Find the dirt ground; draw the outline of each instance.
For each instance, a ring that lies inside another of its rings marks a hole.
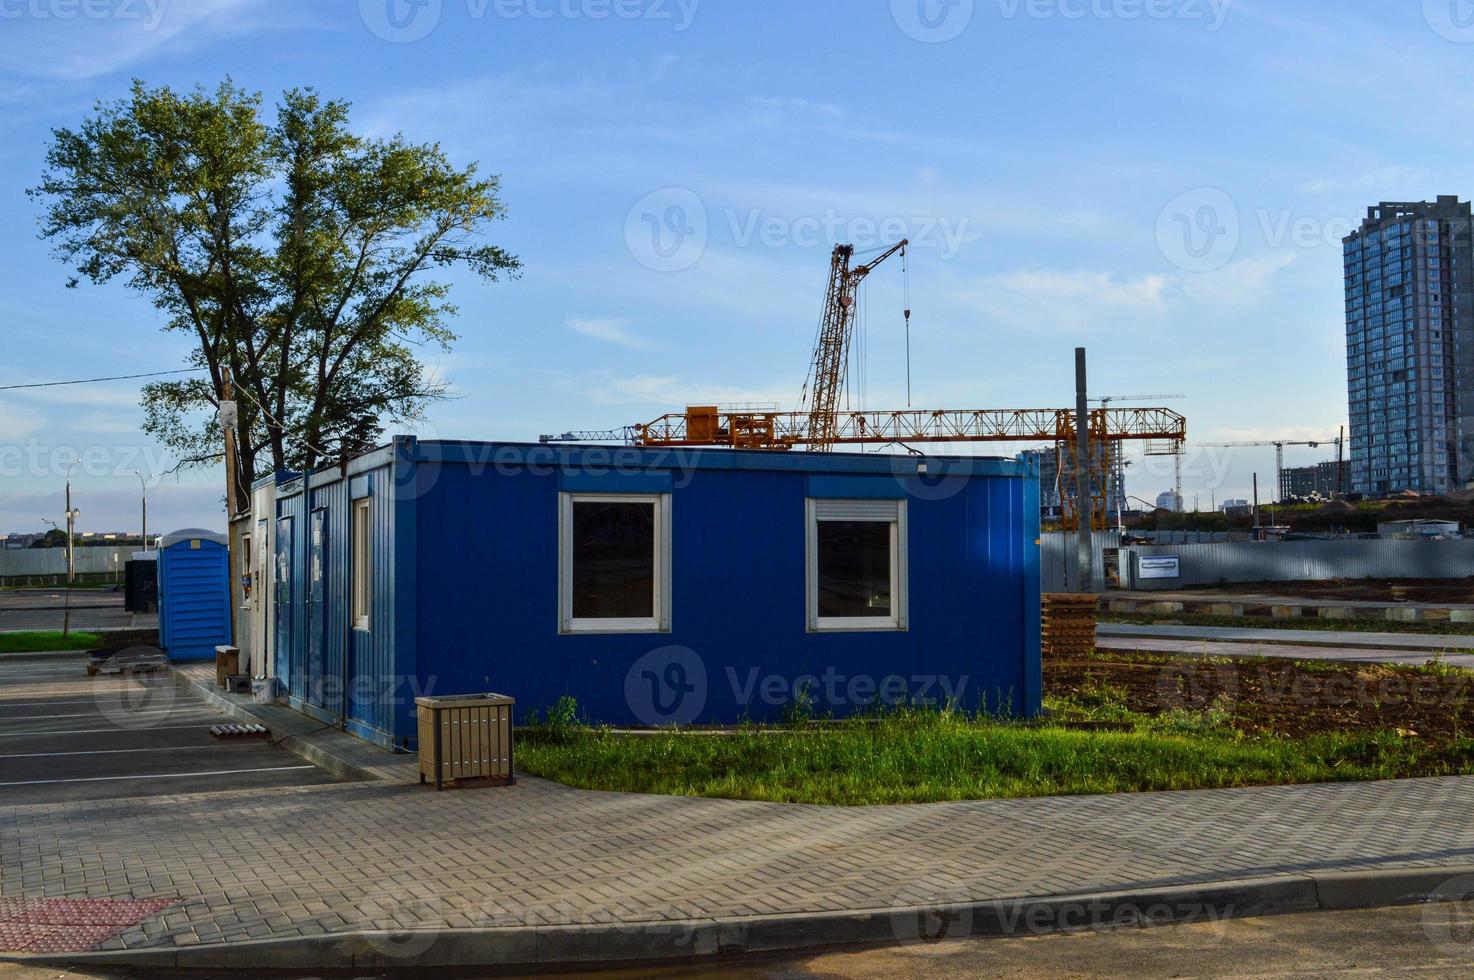
[[[1335,579],[1311,582],[1283,582],[1239,583],[1211,586],[1195,586],[1186,591],[1227,594],[1258,594],[1313,599],[1338,599],[1383,602],[1413,602],[1443,604],[1474,603],[1474,577],[1459,579],[1416,579],[1394,580],[1360,579]]]
[[[1407,736],[1442,742],[1474,734],[1474,671],[1282,660],[1176,658],[1137,654],[1101,654],[1078,658],[1044,659],[1045,691],[1051,695],[1072,695],[1083,703],[1108,700],[1143,714],[1157,715],[1180,708],[1195,711],[1222,710],[1230,715],[1229,726],[1245,733],[1299,737],[1332,732],[1397,730]]]

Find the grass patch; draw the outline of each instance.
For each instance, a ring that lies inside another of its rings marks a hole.
[[[1426,621],[1408,622],[1380,619],[1344,619],[1296,618],[1279,619],[1265,616],[1217,616],[1208,614],[1131,612],[1127,613],[1104,613],[1099,617],[1101,622],[1141,625],[1173,625],[1240,628],[1318,630],[1324,631],[1394,633],[1474,637],[1474,623],[1457,623],[1442,621]]]
[[[822,804],[862,805],[1067,794],[1091,794],[1412,777],[1474,772],[1474,738],[1435,743],[1401,736],[1390,730],[1320,734],[1311,737],[1249,736],[1230,728],[1224,706],[1151,715],[1131,711],[1107,684],[1093,690],[1049,699],[1050,721],[1034,724],[926,710],[901,710],[875,717],[804,726],[745,726],[726,734],[674,732],[632,736],[583,726],[525,731],[518,746],[519,769],[584,789]],[[1104,721],[1129,730],[1071,727]]]
[[[0,633],[0,653],[31,652],[44,652],[70,650],[90,650],[102,647],[102,638],[99,634],[75,631],[65,635],[59,631],[25,631],[21,632]]]

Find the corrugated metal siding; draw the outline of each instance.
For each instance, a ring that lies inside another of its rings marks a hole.
[[[823,677],[928,679],[927,697],[955,695],[968,705],[1005,703],[1024,714],[1038,711],[1038,497],[1029,498],[1030,478],[1008,463],[1008,475],[953,476],[937,487],[905,477],[909,538],[909,631],[807,633],[805,567],[807,465],[818,471],[858,474],[875,465],[834,456],[811,460],[714,451],[712,457],[732,458],[731,468],[699,467],[677,472],[672,491],[672,621],[669,633],[568,635],[558,633],[558,522],[561,463],[523,469],[500,457],[494,466],[452,462],[421,462],[416,487],[418,672],[433,695],[494,691],[517,696],[520,710],[546,708],[563,694],[573,695],[592,719],[620,723],[637,722],[627,684],[639,682],[638,662],[676,648],[689,654],[700,674],[702,721],[777,717],[782,707],[755,696],[753,682],[816,678],[815,711],[843,713],[854,704],[825,704]],[[898,477],[886,470],[868,477],[893,484]]]
[[[339,721],[355,733],[384,742],[396,736],[396,715],[413,712],[413,703],[394,679],[403,673],[395,668],[395,630],[394,495],[389,465],[371,469],[355,468],[347,479],[333,474],[316,474],[308,491],[278,498],[277,514],[295,521],[292,563],[290,650],[277,652],[277,664],[294,705],[327,721]],[[351,533],[351,487],[363,474],[369,474],[372,551],[372,602],[369,631],[353,630],[350,617]],[[325,532],[325,602],[315,616],[309,593],[311,514],[316,511],[323,513]],[[310,657],[312,632],[318,632],[322,640],[320,660]]]
[[[1337,578],[1453,578],[1474,575],[1474,540],[1442,541],[1385,540],[1361,539],[1338,541],[1242,542],[1132,547],[1131,551],[1143,555],[1180,555],[1182,576],[1179,580],[1149,580],[1136,583],[1139,589],[1167,590],[1189,586],[1239,582],[1316,581]]]
[[[1042,588],[1044,592],[1066,592],[1072,590],[1074,573],[1078,566],[1077,555],[1077,535],[1072,532],[1051,532],[1040,535],[1041,545],[1040,561]],[[1105,587],[1103,553],[1105,549],[1119,547],[1120,534],[1114,531],[1096,532],[1092,535],[1093,577],[1097,590]]]
[[[0,550],[0,578],[25,576],[66,575],[66,553],[64,548],[28,548]],[[77,574],[122,573],[125,562],[131,559],[132,553],[143,550],[138,546],[85,546],[80,544],[75,548],[74,565]]]

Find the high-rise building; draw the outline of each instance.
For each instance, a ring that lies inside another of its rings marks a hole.
[[[1474,477],[1474,250],[1471,246],[1471,205],[1453,196],[1440,196],[1435,203],[1384,203],[1370,208],[1363,225],[1344,240],[1351,489],[1360,493],[1381,494],[1407,489],[1434,492],[1456,489]]]

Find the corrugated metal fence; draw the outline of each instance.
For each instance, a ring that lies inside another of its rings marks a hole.
[[[65,548],[29,548],[24,549],[0,550],[0,581],[36,579],[47,577],[59,577],[64,581],[66,573]],[[125,564],[134,552],[141,549],[136,545],[122,546],[80,546],[75,549],[75,570],[79,576],[102,577],[122,574]]]
[[[1132,567],[1130,552],[1140,555],[1178,555],[1182,574],[1176,579],[1137,581],[1134,588],[1165,590],[1194,586],[1237,582],[1316,581],[1338,578],[1458,578],[1474,576],[1474,540],[1430,541],[1387,539],[1343,540],[1160,545],[1123,548],[1120,555],[1123,569]]]
[[[1073,533],[1049,532],[1041,535],[1040,544],[1041,591],[1048,593],[1072,591],[1075,571],[1077,567],[1077,536]],[[1103,551],[1119,547],[1120,536],[1116,531],[1095,532],[1093,536],[1093,576],[1098,588],[1103,584],[1104,568]]]

